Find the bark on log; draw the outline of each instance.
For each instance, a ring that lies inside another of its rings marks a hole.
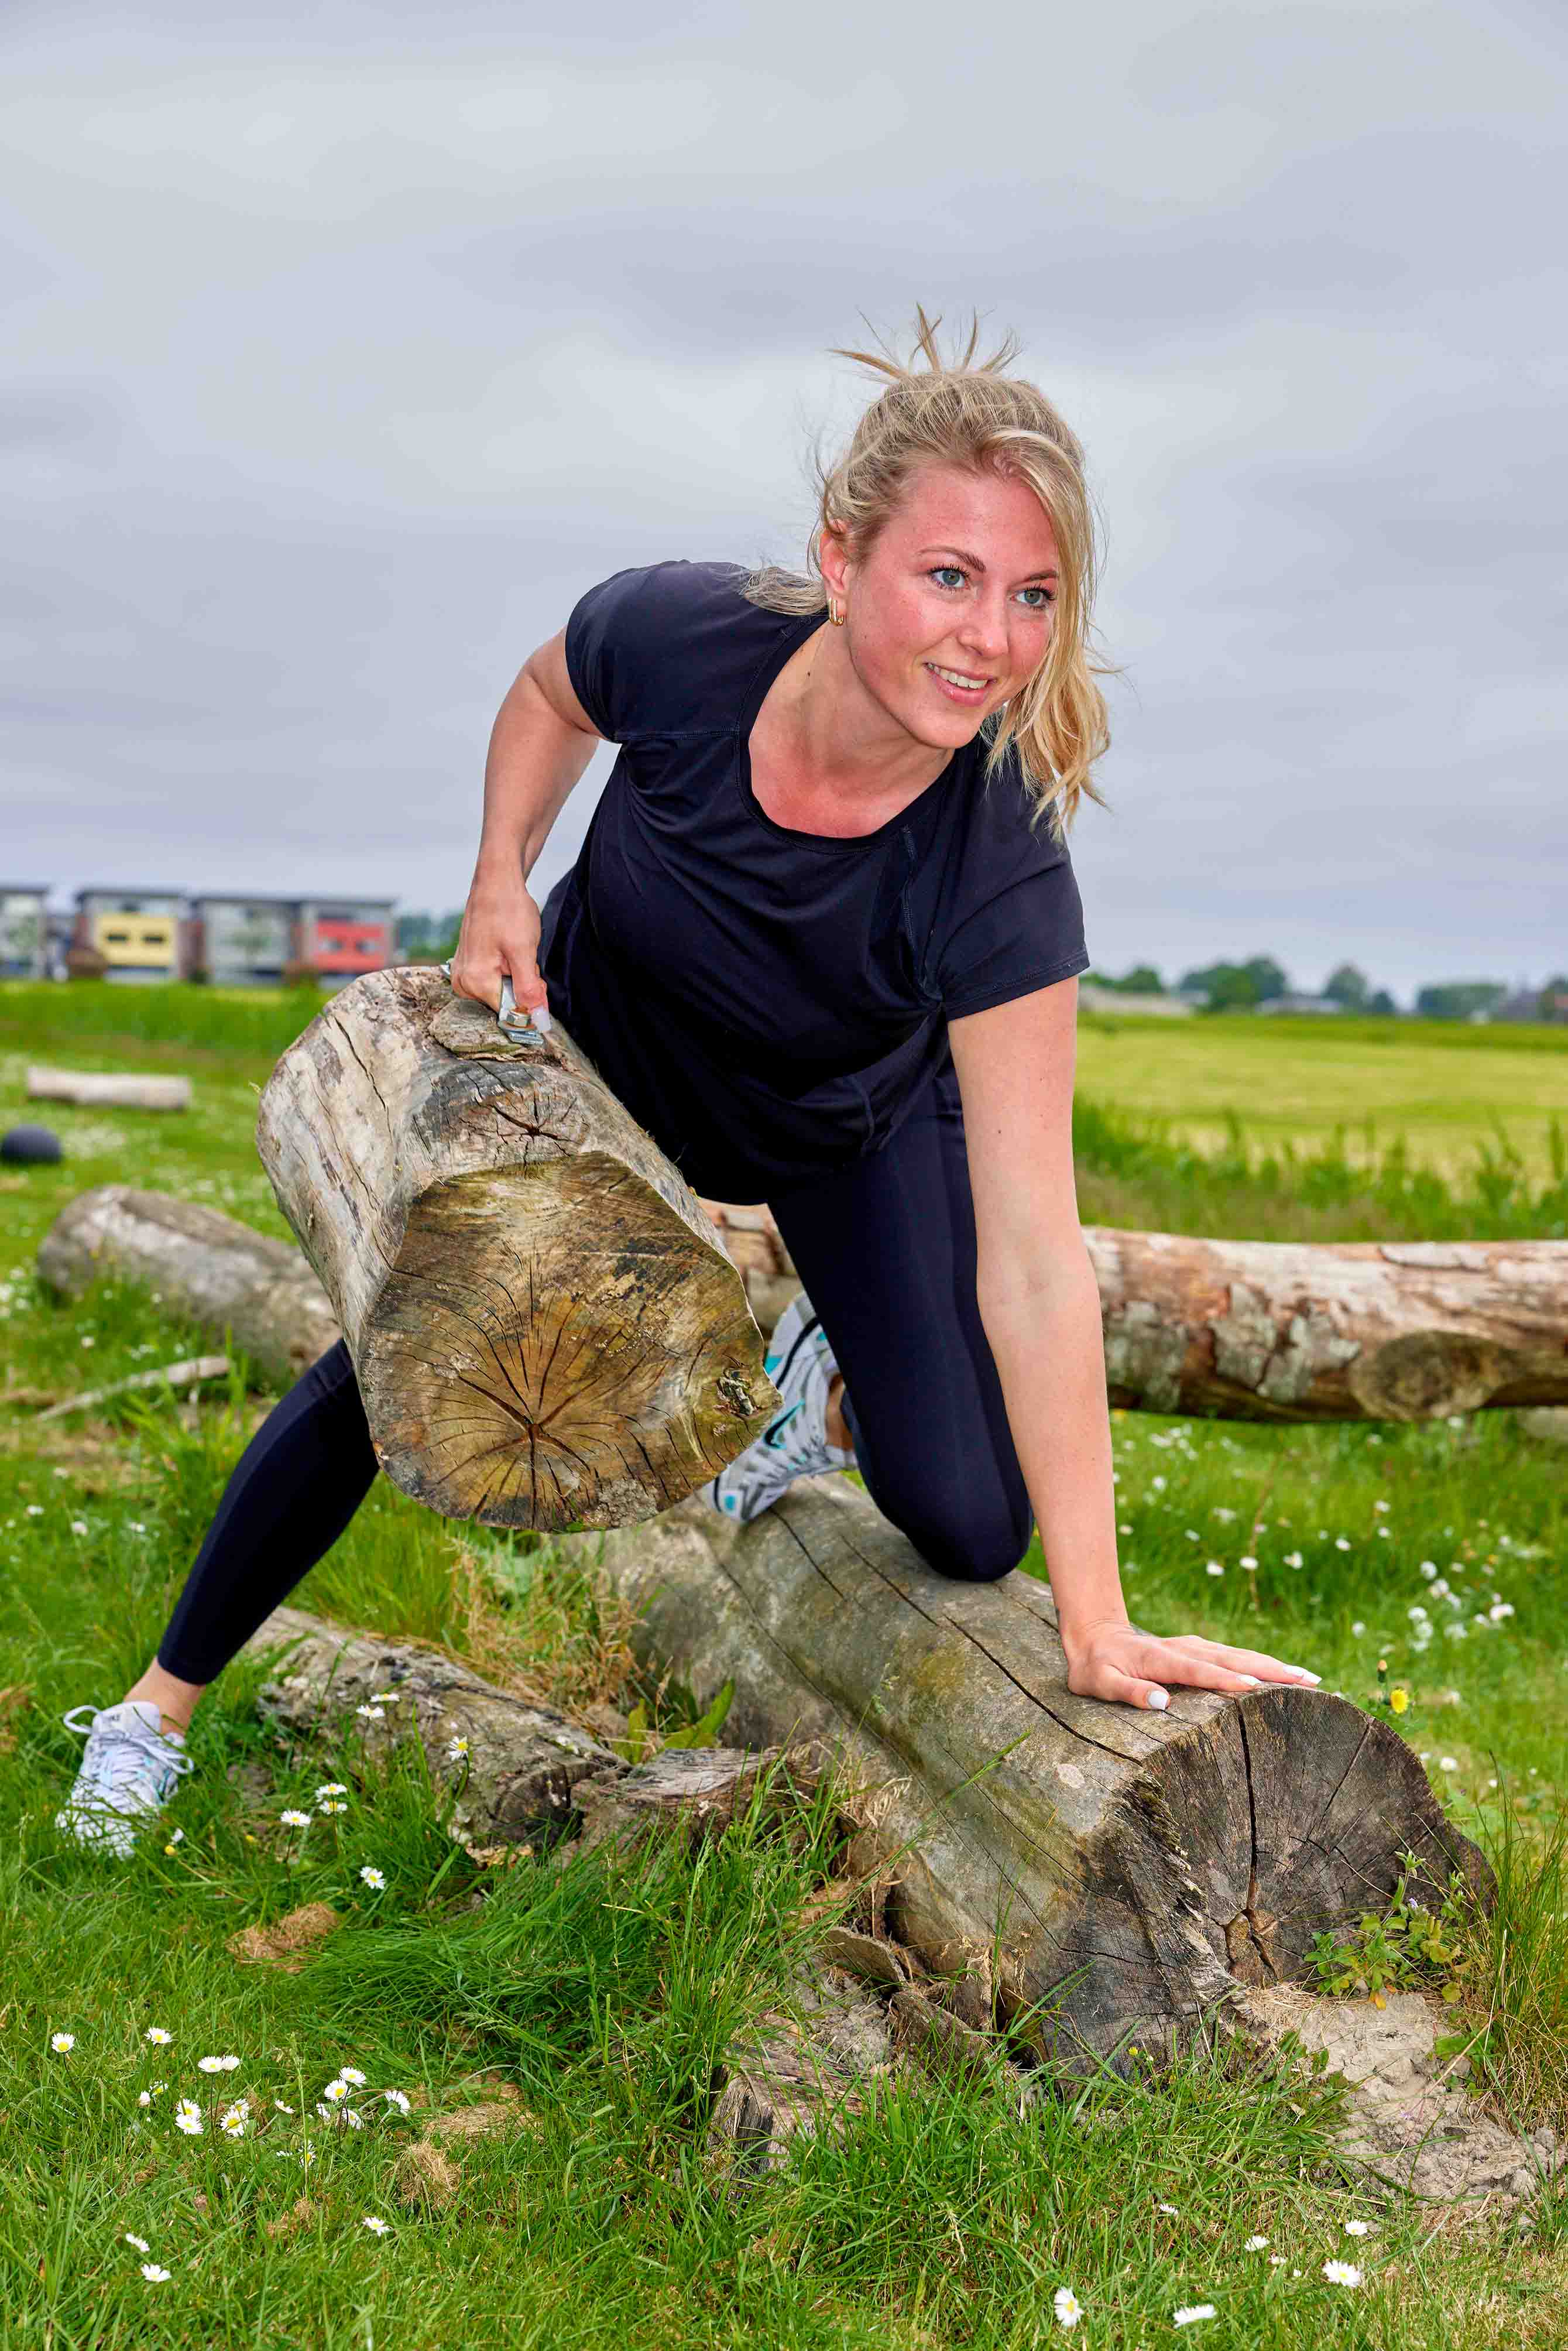
[[[691,1493],[752,1440],[778,1404],[740,1281],[695,1197],[562,1029],[527,1045],[509,1042],[484,1006],[455,997],[438,971],[406,967],[370,974],[339,993],[279,1062],[261,1099],[257,1144],[280,1204],[339,1312],[382,1466],[402,1489],[447,1516],[528,1528],[611,1527],[644,1519]]]
[[[329,1302],[305,1261],[288,1243],[265,1236],[214,1209],[162,1194],[112,1184],[81,1193],[63,1209],[39,1246],[37,1263],[40,1279],[56,1291],[74,1298],[105,1272],[158,1291],[170,1315],[190,1320],[220,1344],[226,1339],[278,1379],[292,1379],[336,1342],[340,1334]]]
[[[1154,1412],[1270,1420],[1422,1419],[1491,1407],[1568,1403],[1568,1243],[1554,1241],[1321,1245],[1243,1242],[1085,1228],[1100,1290],[1111,1402]],[[767,1331],[800,1286],[768,1211],[704,1203],[742,1271],[758,1323]]]
[[[192,1081],[185,1076],[77,1072],[33,1067],[26,1070],[26,1092],[28,1099],[58,1101],[80,1106],[114,1106],[162,1111],[185,1111],[192,1105]]]
[[[990,2007],[1057,2061],[1085,2071],[1124,2038],[1170,2048],[1242,1986],[1299,1978],[1316,1933],[1351,1919],[1396,1888],[1402,1850],[1415,1850],[1429,1900],[1456,1867],[1489,1906],[1495,1887],[1486,1858],[1445,1816],[1413,1751],[1391,1727],[1324,1693],[1271,1685],[1238,1698],[1176,1688],[1167,1713],[1145,1713],[1071,1695],[1049,1587],[1019,1573],[993,1584],[964,1585],[938,1577],[855,1487],[833,1477],[801,1481],[747,1528],[692,1501],[643,1528],[565,1539],[566,1554],[601,1565],[641,1611],[641,1648],[706,1703],[727,1678],[737,1685],[726,1735],[750,1744],[817,1740],[868,1784],[886,1784],[886,1818],[857,1837],[853,1865],[888,1868],[887,1928],[934,1975],[967,1974]]]

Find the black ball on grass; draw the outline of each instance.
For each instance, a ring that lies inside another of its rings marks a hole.
[[[0,1136],[0,1161],[15,1164],[55,1164],[62,1159],[62,1147],[59,1136],[53,1131],[40,1125],[24,1124],[11,1129]]]

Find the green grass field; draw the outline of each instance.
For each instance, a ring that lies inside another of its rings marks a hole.
[[[147,1297],[105,1289],[62,1308],[31,1277],[37,1241],[75,1190],[110,1178],[174,1189],[281,1232],[250,1142],[256,1091],[298,1008],[205,997],[200,1041],[114,1030],[116,990],[0,991],[0,1129],[22,1118],[25,1061],[189,1069],[198,1101],[190,1117],[47,1109],[70,1155],[59,1168],[0,1173],[0,2341],[66,2350],[110,2345],[695,2346],[1017,2351],[1057,2335],[1060,2287],[1082,2305],[1075,2340],[1132,2350],[1186,2337],[1175,2310],[1213,2304],[1193,2339],[1237,2347],[1558,2345],[1568,2331],[1568,2199],[1545,2194],[1533,2229],[1377,2195],[1333,2154],[1333,2088],[1287,2069],[1261,2077],[1219,2053],[1097,2077],[1019,2119],[986,2085],[905,2087],[742,2196],[706,2152],[711,2065],[735,2031],[777,1999],[805,1941],[800,1906],[836,1862],[825,1812],[792,1846],[753,1819],[692,1864],[580,1856],[483,1870],[444,1835],[446,1795],[406,1750],[373,1767],[352,1747],[277,1748],[255,1712],[256,1668],[231,1667],[198,1716],[172,1837],[115,1866],[80,1855],[52,1826],[78,1751],[60,1712],[116,1698],[150,1654],[230,1466],[267,1400],[241,1383],[196,1406],[167,1394],[38,1426],[41,1405],[195,1348]],[[1491,2110],[1568,2130],[1568,1906],[1562,1882],[1567,1530],[1561,1461],[1499,1414],[1456,1426],[1281,1430],[1123,1416],[1114,1427],[1124,1581],[1138,1622],[1268,1647],[1373,1713],[1390,1687],[1409,1693],[1399,1722],[1450,1815],[1490,1854],[1502,1888],[1494,1917],[1469,1921],[1447,1978]],[[643,1698],[614,1606],[546,1545],[447,1525],[382,1484],[298,1596],[326,1614],[436,1640],[570,1708]],[[1396,1212],[1414,1228],[1562,1230],[1551,1174],[1501,1170],[1496,1189],[1359,1174],[1228,1143],[1205,1159],[1086,1101],[1080,1138],[1085,1213],[1322,1236]],[[402,2201],[393,2173],[421,2123],[381,2094],[459,2104],[503,2084],[519,2091],[532,2126],[463,2150],[458,2200],[439,2214]],[[298,1974],[236,1965],[227,1938],[317,1899],[349,1919]],[[315,2102],[345,2064],[365,2074],[362,2130],[318,2121]],[[348,1811],[290,1834],[278,1815],[341,1781]],[[1458,1099],[1471,1100],[1472,1067],[1448,1044]],[[179,2098],[201,2105],[200,2135],[175,2128]],[[242,2095],[250,2108],[231,2137],[220,2116]]]
[[[1080,1024],[1079,1082],[1090,1098],[1140,1118],[1167,1122],[1171,1133],[1208,1151],[1223,1143],[1233,1117],[1263,1146],[1320,1147],[1343,1129],[1349,1155],[1364,1163],[1403,1137],[1412,1163],[1456,1178],[1474,1164],[1477,1142],[1506,1142],[1538,1179],[1552,1167],[1552,1128],[1568,1129],[1568,1027],[1468,1024],[1351,1018],[1206,1016],[1182,1020],[1085,1015]]]

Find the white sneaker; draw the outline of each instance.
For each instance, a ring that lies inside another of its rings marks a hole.
[[[181,1778],[193,1768],[182,1733],[162,1731],[161,1709],[148,1700],[127,1699],[107,1709],[73,1708],[62,1718],[67,1728],[88,1740],[77,1781],[64,1808],[56,1816],[56,1826],[78,1842],[125,1858],[134,1848],[137,1823],[161,1811]],[[86,1711],[91,1717],[86,1724],[72,1719]]]
[[[781,1407],[757,1439],[701,1489],[712,1507],[726,1517],[746,1523],[766,1509],[800,1476],[853,1467],[853,1449],[834,1447],[827,1439],[826,1415],[830,1384],[838,1368],[826,1336],[803,1290],[781,1314],[768,1344],[764,1368],[781,1395]]]

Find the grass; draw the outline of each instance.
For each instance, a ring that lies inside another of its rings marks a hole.
[[[1568,2202],[1545,2200],[1535,2234],[1374,2194],[1333,2153],[1335,2087],[1284,2064],[1260,2075],[1220,2049],[1092,2080],[1019,2116],[996,2084],[904,2084],[742,2197],[730,2191],[706,2143],[714,2055],[779,1998],[809,1935],[801,1906],[839,1865],[826,1803],[789,1842],[760,1808],[691,1863],[573,1851],[485,1870],[444,1834],[452,1789],[406,1748],[374,1764],[355,1747],[277,1748],[256,1716],[257,1666],[231,1667],[198,1715],[172,1841],[111,1869],[75,1852],[52,1826],[78,1750],[58,1715],[118,1697],[154,1644],[230,1465],[266,1402],[241,1381],[197,1406],[165,1393],[37,1427],[37,1404],[192,1351],[194,1340],[136,1292],[104,1289],[66,1308],[39,1294],[28,1269],[52,1214],[82,1184],[128,1176],[185,1192],[279,1231],[248,1137],[267,1052],[214,1029],[204,1044],[81,1042],[84,1062],[190,1067],[198,1107],[186,1118],[49,1110],[71,1153],[63,1167],[0,1176],[0,2341],[55,2346],[212,2343],[716,2346],[1025,2346],[1056,2335],[1056,2290],[1077,2293],[1082,2341],[1132,2348],[1176,2338],[1176,2308],[1214,2303],[1196,2338],[1229,2346],[1556,2344],[1568,2318]],[[1137,1622],[1264,1646],[1374,1714],[1406,1691],[1399,1722],[1451,1817],[1487,1848],[1500,1878],[1497,1913],[1459,1938],[1453,2015],[1495,2111],[1568,2125],[1568,1974],[1563,1891],[1565,1515],[1560,1461],[1501,1415],[1424,1427],[1277,1429],[1120,1416],[1113,1426],[1126,1592]],[[667,1726],[680,1704],[640,1686],[615,1605],[546,1545],[443,1523],[382,1483],[298,1597],[323,1613],[438,1641],[611,1730],[641,1700]],[[1380,1204],[1253,1144],[1204,1157],[1122,1115],[1082,1113],[1083,1190],[1118,1186],[1170,1222],[1227,1205],[1277,1231],[1353,1226]],[[502,2082],[520,2092],[531,2126],[462,2151],[460,2200],[439,2216],[402,2204],[393,2184],[401,2149],[418,2132],[380,2093],[461,2101]],[[347,1921],[297,1975],[235,1964],[227,1938],[320,1899]],[[0,998],[0,1126],[22,1115],[19,1066],[37,1047],[11,995]],[[1483,1197],[1424,1177],[1405,1215],[1492,1230]],[[319,2123],[314,2103],[345,2064],[366,2074],[361,2131]],[[1523,1172],[1498,1213],[1549,1224],[1552,1183]],[[253,2119],[231,2142],[216,2116],[243,2095]],[[199,2137],[172,2126],[179,2096],[203,2104]],[[341,1781],[345,1813],[320,1814],[316,1788]],[[1359,2287],[1324,2279],[1326,2259],[1360,2264]],[[203,2074],[204,2053],[238,2055],[232,2073]],[[290,1805],[318,1814],[303,1832],[280,1825]]]
[[[1183,1020],[1083,1015],[1079,1032],[1079,1083],[1092,1100],[1143,1119],[1164,1120],[1181,1139],[1206,1151],[1223,1144],[1235,1113],[1264,1145],[1314,1149],[1345,1130],[1352,1157],[1375,1158],[1396,1137],[1403,1138],[1411,1163],[1452,1176],[1469,1168],[1477,1138],[1505,1142],[1536,1179],[1552,1166],[1552,1123],[1568,1124],[1568,1026],[1303,1017],[1203,1016]]]

